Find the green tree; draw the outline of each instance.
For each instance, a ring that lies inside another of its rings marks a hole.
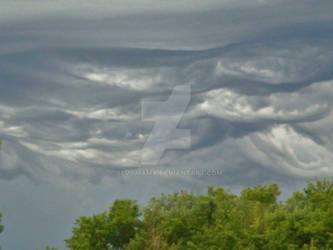
[[[241,193],[241,198],[250,201],[264,203],[268,204],[272,204],[276,203],[277,198],[281,193],[279,190],[277,183],[273,183],[269,185],[258,185],[252,188],[248,188],[244,189]]]
[[[143,250],[199,250],[203,249],[214,250],[226,249],[235,250],[243,249],[248,250],[333,250],[333,182],[326,179],[309,183],[302,192],[295,192],[291,198],[284,202],[277,202],[280,192],[277,184],[261,185],[244,189],[239,196],[227,191],[220,187],[208,187],[207,193],[203,195],[197,195],[192,192],[181,191],[173,194],[163,194],[158,198],[152,198],[150,202],[141,208],[142,217],[135,202],[119,200],[115,201],[109,211],[89,217],[82,217],[78,219],[74,228],[72,238],[65,241],[71,249],[99,250],[110,249]]]
[[[68,247],[73,250],[98,250],[121,249],[126,245],[135,234],[140,225],[139,216],[139,208],[135,201],[124,200],[116,200],[110,208],[108,212],[97,214],[91,217],[81,217],[75,221],[76,225],[73,230],[71,238],[66,240],[65,241]]]
[[[38,250],[58,250],[58,249],[54,247],[46,246],[45,248],[41,249],[35,249]]]

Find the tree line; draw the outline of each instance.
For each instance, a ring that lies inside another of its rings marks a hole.
[[[333,249],[333,181],[326,179],[308,183],[304,190],[295,192],[290,198],[284,201],[277,201],[280,194],[278,184],[260,185],[247,188],[237,195],[221,187],[208,187],[207,194],[197,194],[183,190],[172,194],[163,194],[159,197],[152,198],[147,204],[140,206],[133,200],[116,200],[108,210],[89,217],[84,216],[77,219],[73,228],[71,237],[65,240],[67,247],[72,250],[108,250],[115,249],[138,250],[233,250],[315,250],[319,249],[326,250]],[[48,246],[47,250],[57,250]]]

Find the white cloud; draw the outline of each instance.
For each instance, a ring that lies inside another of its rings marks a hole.
[[[314,94],[316,88],[311,86],[309,90],[299,93],[277,93],[266,96],[247,96],[225,88],[208,91],[208,92],[202,95],[202,102],[191,112],[195,113],[208,114],[221,118],[237,121],[258,121],[258,119],[268,119],[284,121],[288,121],[304,119],[311,116],[325,112],[329,107],[328,101],[324,99],[320,99],[322,95]]]
[[[278,48],[270,48],[250,47],[247,51],[247,53],[251,53],[255,55],[245,57],[239,56],[223,58],[217,60],[215,72],[217,76],[230,75],[245,79],[250,79],[260,81],[271,84],[290,83],[297,82],[304,79],[318,70],[317,68],[309,67],[308,61],[310,57],[313,63],[322,63],[328,55],[326,51],[316,46],[308,46],[300,47],[296,44],[291,43],[286,47]]]
[[[333,169],[331,165],[333,158],[333,152],[324,146],[317,143],[309,137],[303,135],[299,133],[289,125],[280,125],[274,127],[267,131],[257,132],[238,140],[238,145],[249,158],[261,164],[292,175],[306,177],[315,177],[331,175],[333,174]]]
[[[104,68],[88,65],[80,65],[76,67],[76,73],[77,75],[94,83],[113,86],[122,88],[126,89],[141,90],[145,90],[149,89],[154,86],[161,84],[162,79],[161,72],[163,72],[163,69],[157,69],[153,70],[141,69],[115,68]]]

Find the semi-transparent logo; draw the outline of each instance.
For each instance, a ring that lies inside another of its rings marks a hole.
[[[181,129],[177,128],[191,100],[191,87],[187,85],[181,85],[174,88],[171,95],[167,101],[142,101],[142,120],[147,121],[154,122],[154,126],[152,131],[143,147],[141,157],[141,163],[145,165],[155,165],[159,163],[166,149],[189,149],[191,145],[191,134],[190,129]]]

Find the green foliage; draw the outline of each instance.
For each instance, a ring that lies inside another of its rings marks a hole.
[[[239,197],[220,187],[216,188],[209,187],[206,195],[196,195],[190,192],[182,191],[168,195],[162,194],[160,198],[154,198],[142,208],[140,217],[138,206],[134,202],[118,200],[112,206],[109,211],[89,217],[82,217],[77,220],[73,232],[72,238],[65,241],[70,249],[100,250],[107,249],[147,250],[199,250],[203,249],[214,250],[237,250],[241,249],[250,250],[326,250],[333,249],[333,182],[325,179],[311,183],[301,192],[295,192],[291,198],[284,202],[276,202],[280,192],[277,184],[261,185],[244,189]]]
[[[41,249],[35,249],[38,250],[59,250],[57,248],[46,246],[45,248]]]
[[[72,236],[70,239],[64,240],[69,248],[75,250],[98,250],[121,249],[128,243],[131,238],[133,238],[140,225],[139,216],[139,208],[135,202],[127,200],[116,200],[108,212],[97,214],[91,217],[81,217],[75,221],[76,227],[74,227]]]
[[[277,198],[280,194],[280,192],[277,184],[274,183],[267,186],[263,185],[258,185],[253,188],[248,188],[243,190],[241,194],[241,198],[250,201],[259,202],[265,204],[273,204],[276,202]]]

